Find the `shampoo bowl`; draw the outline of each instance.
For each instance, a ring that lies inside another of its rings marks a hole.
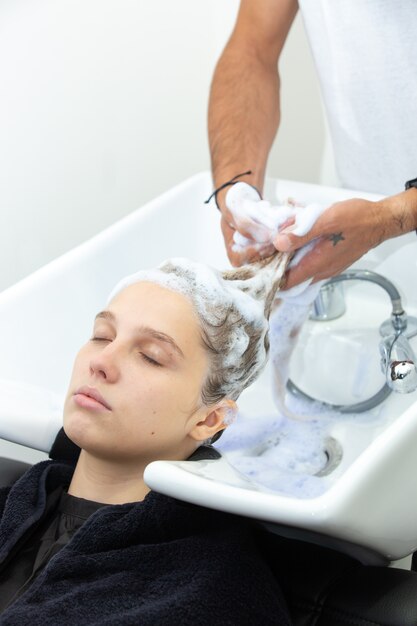
[[[140,268],[153,267],[169,256],[186,256],[220,268],[228,266],[219,226],[219,215],[214,206],[203,205],[211,190],[210,173],[202,173],[188,180],[0,294],[0,354],[0,438],[48,452],[62,423],[61,410],[74,355],[89,333],[91,320],[100,308],[113,285],[123,276]],[[417,548],[417,487],[415,483],[417,432],[417,395],[393,393],[369,419],[352,416],[334,420],[328,435],[341,447],[342,454],[334,469],[322,476],[321,494],[310,497],[291,496],[256,483],[233,467],[232,457],[225,452],[220,459],[190,462],[156,461],[146,468],[145,479],[151,488],[183,500],[255,518],[279,534],[296,535],[342,549],[368,563],[381,563],[406,557]],[[378,364],[378,326],[389,316],[390,308],[385,296],[368,285],[351,283],[346,293],[347,313],[332,322],[306,322],[291,363],[291,379],[314,397],[339,404],[358,400],[357,393],[369,396],[369,388],[379,388],[383,377]],[[363,257],[357,267],[378,271],[395,284],[410,315],[417,314],[417,298],[414,285],[417,268],[417,243],[412,235],[387,242]],[[294,196],[300,201],[328,204],[354,195],[376,200],[373,195],[294,182],[269,180],[266,191],[267,198]],[[257,382],[241,396],[239,407],[247,420],[276,413],[270,387],[268,367]],[[358,373],[357,363],[364,350],[367,357],[367,374]],[[28,311],[36,333],[27,330]],[[314,368],[308,367],[311,354],[315,355]],[[331,358],[320,362],[320,350]],[[22,402],[28,392],[32,402]]]

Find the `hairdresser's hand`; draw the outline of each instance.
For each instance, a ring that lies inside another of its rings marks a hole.
[[[275,250],[272,240],[274,232],[267,220],[267,211],[270,207],[270,203],[262,199],[254,188],[243,182],[239,182],[229,188],[225,193],[218,196],[218,203],[222,212],[221,227],[228,256],[232,265],[236,267],[271,255]]]
[[[362,256],[370,249],[376,246],[386,239],[400,233],[388,232],[388,226],[395,216],[383,200],[377,202],[373,202],[362,199],[351,199],[346,201],[338,202],[332,205],[322,213],[308,233],[303,236],[294,235],[291,231],[297,227],[296,222],[287,223],[275,238],[274,243],[277,250],[284,252],[295,251],[316,239],[315,244],[310,251],[305,254],[298,263],[293,265],[287,273],[286,290],[313,277],[314,282],[339,274]]]

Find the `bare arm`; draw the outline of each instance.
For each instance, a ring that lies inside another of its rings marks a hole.
[[[211,87],[208,117],[208,126],[214,186],[217,187],[243,171],[252,170],[253,174],[240,179],[254,185],[262,191],[268,154],[278,128],[280,118],[278,60],[289,30],[298,9],[297,0],[241,0],[240,10],[234,30],[217,65]],[[223,213],[222,228],[230,258],[229,241],[234,231],[227,226],[233,222],[224,205],[224,192],[220,192],[217,199]],[[231,259],[234,264],[240,264],[238,259]]]

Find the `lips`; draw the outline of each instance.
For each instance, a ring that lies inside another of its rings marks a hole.
[[[92,406],[89,408],[94,408],[96,404],[99,405],[108,410],[112,410],[110,406],[104,399],[100,393],[94,388],[86,386],[83,386],[75,391],[74,396],[76,400],[78,399],[79,403],[83,403],[83,398],[86,403]],[[90,399],[90,402],[87,400]],[[99,408],[99,406],[96,407]]]

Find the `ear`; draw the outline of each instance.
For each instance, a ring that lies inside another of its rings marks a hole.
[[[205,407],[205,413],[202,418],[200,413],[200,420],[197,422],[189,433],[190,437],[197,441],[203,441],[212,437],[219,431],[226,428],[235,420],[237,413],[237,405],[233,400],[225,399],[211,407]]]

